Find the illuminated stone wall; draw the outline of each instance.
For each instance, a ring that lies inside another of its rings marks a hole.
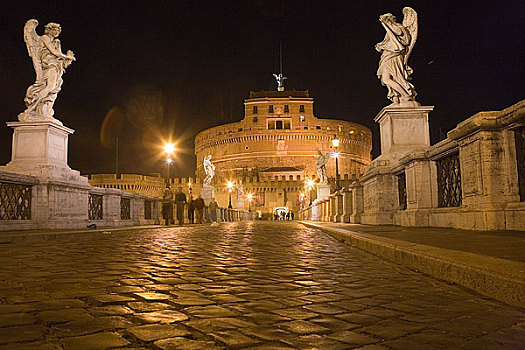
[[[212,154],[212,161],[216,166],[217,177],[232,178],[242,176],[256,176],[261,180],[266,168],[298,168],[302,176],[316,174],[316,159],[317,151],[332,152],[331,141],[335,136],[341,140],[339,148],[339,173],[341,178],[357,179],[371,160],[371,131],[362,125],[347,121],[331,119],[321,119],[314,116],[313,109],[313,99],[309,97],[308,91],[264,91],[260,92],[251,92],[249,99],[245,100],[245,117],[239,122],[231,123],[204,130],[195,137],[195,153],[197,157],[197,177],[204,177],[202,165],[204,156]],[[330,161],[327,165],[327,173],[330,178],[335,178],[335,161]],[[283,175],[291,175],[283,171]]]

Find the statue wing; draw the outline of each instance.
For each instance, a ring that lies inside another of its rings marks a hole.
[[[417,14],[415,10],[410,7],[405,7],[403,10],[403,14],[404,16],[402,24],[408,31],[410,34],[411,38],[407,53],[405,56],[404,60],[405,66],[407,63],[417,38],[418,33],[418,29]]]
[[[40,80],[42,69],[42,65],[40,60],[41,40],[40,36],[38,36],[35,29],[38,25],[38,21],[35,19],[31,19],[26,22],[24,29],[24,40],[26,44],[28,51],[29,56],[32,58],[33,63],[36,74],[36,80]]]

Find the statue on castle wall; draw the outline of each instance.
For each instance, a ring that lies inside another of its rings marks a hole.
[[[317,159],[316,157],[317,163],[317,174],[320,180],[320,183],[327,183],[328,181],[326,169],[326,165],[329,161],[330,157],[329,153],[324,154],[320,151],[317,151],[318,155]]]
[[[404,17],[402,24],[396,22],[396,17],[389,13],[384,14],[379,17],[379,20],[386,31],[385,37],[383,41],[375,45],[375,49],[382,54],[380,60],[377,75],[383,85],[387,87],[388,91],[387,97],[392,101],[394,105],[399,104],[409,106],[417,106],[420,104],[415,101],[416,93],[415,88],[409,81],[413,72],[412,68],[408,66],[408,60],[416,41],[418,32],[417,13],[411,7],[404,7],[403,12]]]
[[[203,179],[203,184],[209,186],[211,185],[211,181],[214,176],[215,172],[215,164],[214,166],[211,162],[212,155],[209,155],[204,157],[203,164],[206,176],[204,180]]]
[[[61,32],[61,28],[59,24],[55,23],[48,23],[45,27],[45,31],[43,37],[37,34],[35,29],[38,25],[38,21],[34,19],[29,19],[24,26],[24,40],[27,46],[29,55],[32,59],[36,75],[35,83],[28,88],[24,99],[27,109],[18,116],[19,121],[41,121],[45,120],[58,121],[53,117],[54,113],[53,106],[59,92],[63,83],[62,76],[66,69],[72,62],[76,60],[72,51],[70,49],[66,54],[62,53],[60,40],[57,38]]]

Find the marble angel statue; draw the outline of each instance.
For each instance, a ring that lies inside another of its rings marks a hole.
[[[414,87],[409,81],[413,72],[412,68],[408,67],[408,60],[416,41],[418,32],[417,13],[411,7],[404,7],[403,12],[404,17],[402,24],[396,22],[396,17],[389,13],[384,14],[379,17],[379,20],[387,32],[383,41],[375,45],[376,50],[382,54],[380,60],[377,75],[383,85],[387,87],[388,91],[387,97],[395,104],[403,104],[409,106],[415,106],[420,104],[415,101],[416,92]]]
[[[316,158],[317,162],[317,174],[320,180],[319,183],[327,183],[328,181],[326,169],[326,165],[329,161],[330,157],[329,153],[324,154],[320,151],[316,151],[318,152],[318,157]]]
[[[244,195],[244,189],[243,185],[242,180],[239,180],[239,181],[236,186],[237,188],[237,193],[238,199],[243,199]]]
[[[205,185],[210,186],[212,178],[214,177],[215,171],[215,164],[214,166],[211,162],[212,155],[208,155],[204,157],[203,164],[206,176],[202,183]]]
[[[61,87],[63,81],[62,76],[66,69],[75,59],[74,55],[72,51],[67,51],[67,54],[62,53],[60,41],[58,37],[61,32],[61,28],[59,24],[55,23],[48,23],[45,27],[44,36],[39,36],[34,29],[38,26],[38,21],[34,19],[29,19],[24,26],[24,39],[36,73],[36,78],[35,83],[28,88],[24,99],[27,109],[18,116],[20,121],[57,120],[53,118],[54,113],[53,106]]]

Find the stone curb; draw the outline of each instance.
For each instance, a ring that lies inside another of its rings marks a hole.
[[[92,234],[90,235],[112,233],[122,231],[126,231],[165,227],[167,226],[155,225],[148,225],[146,226],[133,226],[111,227],[102,227],[94,229],[70,230],[57,230],[47,231],[25,232],[19,232],[13,231],[0,233],[0,245],[21,242],[39,242],[57,239],[59,239],[65,236],[71,237]]]
[[[525,263],[454,250],[441,248],[362,233],[331,227],[326,227],[321,224],[299,221],[303,225],[321,230],[342,242],[373,254],[379,257],[405,266],[416,271],[428,274],[435,278],[454,283],[472,290],[480,294],[516,307],[525,308]]]

